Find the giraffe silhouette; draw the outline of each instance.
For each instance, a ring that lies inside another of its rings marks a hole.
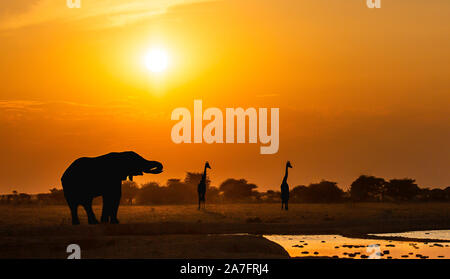
[[[207,168],[211,169],[211,168],[208,162],[206,162],[204,167],[204,171],[201,180],[198,185],[198,206],[198,210],[202,209],[201,208],[201,204],[203,201],[203,206],[205,209],[205,202],[206,186]]]
[[[282,203],[281,207],[282,211],[283,209],[288,210],[289,191],[289,186],[287,182],[288,174],[288,168],[292,168],[290,161],[287,161],[285,171],[285,175],[282,182],[281,187],[281,199]]]

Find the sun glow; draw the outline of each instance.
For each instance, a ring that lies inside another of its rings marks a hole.
[[[163,72],[168,68],[170,60],[167,51],[161,48],[153,48],[146,54],[145,59],[145,65],[151,72],[155,73],[159,73]]]

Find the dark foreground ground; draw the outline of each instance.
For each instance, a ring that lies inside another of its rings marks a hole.
[[[70,226],[69,209],[65,206],[0,206],[0,258],[66,258],[66,246],[73,243],[80,245],[82,252],[82,258],[285,258],[290,257],[282,247],[260,236],[264,234],[338,234],[365,238],[367,233],[398,232],[416,230],[450,229],[450,203],[394,204],[362,203],[357,204],[292,204],[288,212],[282,212],[277,204],[246,204],[208,205],[206,210],[198,211],[194,205],[166,206],[122,206],[119,210],[120,225],[88,225],[83,210],[79,209],[82,225],[78,226]],[[95,208],[96,215],[100,216],[101,206]],[[252,234],[250,235],[228,235],[230,234]]]

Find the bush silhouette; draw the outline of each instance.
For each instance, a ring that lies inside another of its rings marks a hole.
[[[382,178],[378,178],[373,176],[362,175],[356,179],[351,185],[350,190],[350,195],[352,200],[357,201],[377,201],[382,199],[382,195],[386,181]]]
[[[403,179],[392,179],[387,183],[385,184],[384,191],[384,195],[396,201],[406,201],[411,200],[419,193],[420,189],[417,184],[413,183],[416,181],[413,179],[405,178]]]
[[[318,203],[322,202],[325,203],[340,202],[343,200],[344,192],[338,187],[336,182],[332,182],[323,180],[319,183],[313,183],[308,186],[296,186],[291,192],[292,197],[294,202],[307,202]]]
[[[132,205],[135,198],[138,193],[139,190],[138,185],[136,182],[127,180],[126,181],[122,181],[122,203]]]
[[[225,201],[239,201],[241,202],[246,201],[256,200],[257,194],[255,190],[257,187],[257,185],[249,183],[244,179],[238,179],[240,180],[230,178],[226,180],[220,185],[219,189],[223,194]]]
[[[419,188],[414,179],[407,178],[387,180],[373,176],[361,175],[350,185],[349,191],[345,192],[338,187],[336,182],[324,181],[313,183],[308,186],[299,185],[290,190],[290,202],[295,203],[330,203],[346,201],[346,195],[349,195],[352,201],[360,202],[371,201],[436,201],[441,202],[450,201],[450,187],[443,189],[435,189]],[[122,188],[122,204],[156,205],[171,204],[197,204],[197,187],[202,175],[201,173],[187,172],[184,180],[178,179],[168,179],[164,186],[154,182],[150,182],[140,185],[132,181],[123,181]],[[206,180],[208,202],[212,203],[223,202],[239,203],[246,202],[280,203],[280,191],[268,190],[264,192],[257,192],[258,186],[243,179],[237,179],[229,178],[222,182],[219,187],[212,187],[209,179]],[[49,192],[35,195],[31,195],[14,191],[10,194],[0,195],[0,204],[30,204],[34,203],[54,205],[65,205],[64,193],[62,189],[52,188]],[[99,199],[94,203],[99,204]]]

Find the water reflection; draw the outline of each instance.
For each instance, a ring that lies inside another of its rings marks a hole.
[[[288,252],[291,257],[323,257],[344,258],[365,259],[369,258],[392,259],[446,259],[450,258],[450,243],[403,241],[380,240],[352,238],[345,237],[338,235],[265,235],[264,237],[279,244]]]
[[[384,237],[403,237],[410,238],[423,239],[446,240],[450,240],[450,230],[432,230],[428,231],[416,231],[397,233],[392,233],[374,234],[370,234],[372,235]]]

